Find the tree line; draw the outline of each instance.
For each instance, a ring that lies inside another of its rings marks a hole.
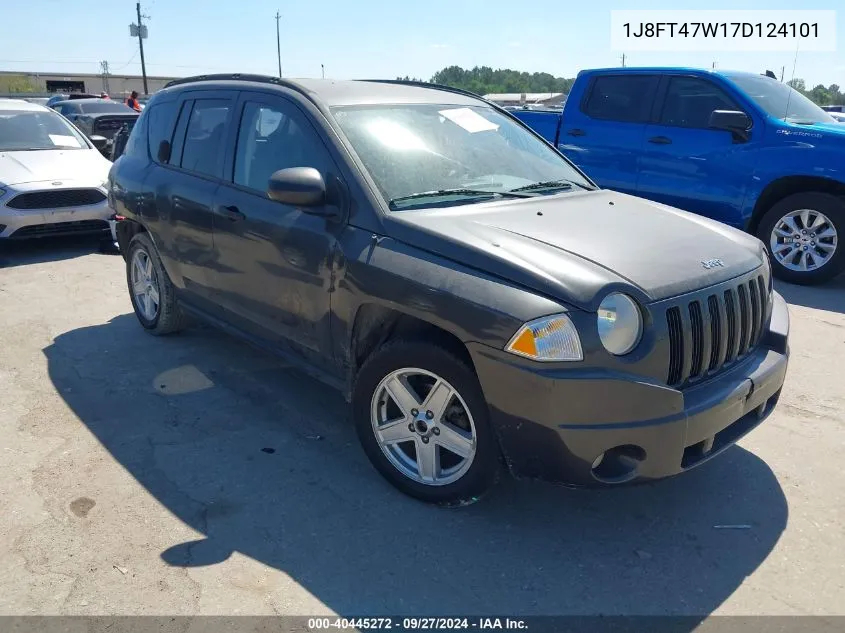
[[[469,70],[458,66],[449,66],[435,73],[428,81],[439,84],[471,91],[477,94],[506,93],[569,93],[575,78],[556,77],[548,73],[539,72],[531,73],[507,69],[496,69],[486,66],[477,66]],[[794,79],[787,83],[819,105],[845,105],[845,95],[836,83],[826,87],[820,83],[808,91],[804,79]],[[396,78],[402,80],[426,81],[406,76]]]

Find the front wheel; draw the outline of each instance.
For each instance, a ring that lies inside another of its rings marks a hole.
[[[845,249],[840,242],[845,236],[845,199],[834,195],[818,192],[805,192],[791,195],[776,203],[765,215],[760,222],[758,236],[764,243],[769,251],[774,275],[787,282],[805,285],[814,285],[830,280],[845,269]]]
[[[454,354],[439,346],[423,342],[398,340],[390,342],[375,352],[364,364],[357,377],[353,399],[356,429],[365,452],[378,471],[399,490],[421,500],[446,506],[463,505],[476,501],[495,483],[499,472],[498,445],[490,427],[488,408],[475,373]]]

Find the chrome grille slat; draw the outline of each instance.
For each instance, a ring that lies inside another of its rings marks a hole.
[[[667,371],[667,384],[681,387],[717,373],[741,359],[754,349],[762,338],[769,310],[769,300],[765,278],[758,274],[737,281],[733,284],[725,283],[716,292],[696,294],[678,300],[676,304],[667,307],[666,314],[669,343],[669,359]]]

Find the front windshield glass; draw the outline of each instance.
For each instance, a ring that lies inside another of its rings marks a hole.
[[[804,124],[823,123],[833,123],[833,118],[804,95],[785,84],[765,76],[743,75],[732,75],[728,77],[771,116],[791,122]]]
[[[43,150],[68,149],[88,149],[86,142],[79,132],[55,112],[46,111],[9,110],[1,109],[0,114],[0,151]]]
[[[592,188],[589,182],[553,150],[508,117],[487,106],[463,106],[426,104],[335,107],[333,114],[384,197],[394,210],[426,206],[449,206],[500,197],[517,197],[555,193],[568,188]],[[532,191],[515,192],[525,187]]]

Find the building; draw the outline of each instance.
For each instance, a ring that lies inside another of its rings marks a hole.
[[[135,89],[140,95],[144,95],[143,79],[140,75],[104,74],[0,71],[0,96],[9,96],[24,93],[44,95],[59,93],[81,92],[94,93],[107,92],[111,96],[120,97],[127,96]],[[170,81],[177,78],[147,75],[148,92],[151,94],[161,89]]]
[[[484,95],[484,98],[501,106],[524,106],[533,105],[553,108],[561,106],[566,99],[567,94],[561,93],[493,93]]]

